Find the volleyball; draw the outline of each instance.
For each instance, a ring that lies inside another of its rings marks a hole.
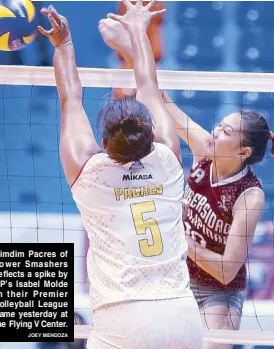
[[[38,22],[35,8],[33,4],[30,0],[0,0],[0,50],[5,51],[14,51],[19,50],[25,47],[32,42],[35,38],[37,34],[37,26]]]

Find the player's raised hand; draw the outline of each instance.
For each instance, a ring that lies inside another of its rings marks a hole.
[[[125,29],[121,23],[110,18],[106,18],[99,21],[98,28],[105,43],[111,48],[119,51],[127,49],[126,50],[131,48],[131,44],[128,32]]]
[[[48,17],[50,24],[51,22],[52,28],[49,30],[45,30],[43,27],[39,26],[37,28],[41,34],[48,37],[51,42],[53,46],[57,47],[62,45],[70,41],[71,37],[70,33],[67,19],[63,16],[57,13],[56,9],[51,5],[47,8],[43,8],[41,11],[42,14]]]
[[[160,14],[166,11],[166,8],[158,11],[150,12],[150,8],[154,5],[157,0],[153,0],[149,2],[146,6],[143,6],[143,0],[137,0],[136,5],[134,5],[128,0],[123,0],[123,2],[126,6],[127,10],[126,14],[122,16],[110,13],[106,16],[119,22],[127,29],[130,27],[134,27],[135,28],[139,26],[143,26],[147,28],[150,23],[151,19],[155,16]]]

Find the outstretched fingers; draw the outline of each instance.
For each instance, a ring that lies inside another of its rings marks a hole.
[[[50,8],[50,13],[54,19],[58,24],[59,25],[60,25],[62,18],[62,16],[58,14],[57,10],[51,5]]]
[[[158,1],[156,0],[151,0],[145,7],[148,11],[152,6],[153,8],[153,5]]]
[[[108,13],[107,16],[107,17],[119,22],[121,22],[121,20],[123,16],[117,15],[112,13]]]
[[[48,37],[49,36],[55,31],[59,30],[60,28],[61,22],[61,18],[60,16],[52,5],[51,5],[47,8],[42,8],[40,12],[44,15],[48,17],[48,19],[52,26],[53,27],[49,30],[44,29],[42,26],[38,26],[37,28],[41,34]]]
[[[40,13],[47,16],[49,12],[49,9],[44,7],[40,10]]]
[[[137,0],[136,5],[137,6],[140,8],[140,7],[144,7],[143,4],[143,0]]]
[[[49,36],[53,33],[53,28],[52,28],[49,30],[45,30],[42,26],[38,26],[37,28],[39,32],[43,35],[48,37]]]
[[[53,30],[58,30],[60,29],[60,25],[58,24],[56,20],[51,13],[48,15],[48,18],[53,28]]]
[[[166,12],[167,10],[168,9],[163,9],[161,10],[150,12],[152,16],[153,17],[162,13]]]
[[[122,0],[122,1],[128,10],[129,9],[133,7],[135,6],[129,1],[131,0]]]

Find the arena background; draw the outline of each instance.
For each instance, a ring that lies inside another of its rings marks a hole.
[[[58,155],[59,111],[56,88],[37,88],[17,86],[0,86],[0,242],[75,242],[75,307],[86,323],[90,323],[91,311],[82,309],[88,306],[87,294],[88,286],[85,269],[85,257],[87,242],[77,209],[72,200],[69,188],[64,178]],[[168,11],[164,19],[162,35],[164,45],[159,68],[172,70],[273,72],[274,64],[274,2],[219,2],[165,2]],[[252,250],[249,256],[249,293],[241,329],[274,331],[274,307],[273,298],[274,290],[273,195],[274,161],[268,153],[267,157],[256,169],[256,173],[262,182],[266,195],[266,207],[255,236]],[[117,2],[80,2],[67,2],[52,2],[60,13],[68,17],[76,50],[78,67],[116,68],[121,66],[117,56],[104,43],[97,29],[98,21],[105,16],[107,12],[116,12]],[[243,105],[264,112],[269,119],[272,130],[274,130],[273,97],[270,93],[245,93],[181,91],[171,91],[171,95],[180,106],[193,118],[209,130],[225,115]],[[19,53],[0,52],[0,64],[52,65],[53,49],[49,43],[41,38]],[[101,104],[109,90],[105,89],[84,89],[84,105],[93,125]],[[36,344],[0,343],[0,348],[37,348]],[[183,159],[187,176],[191,160],[189,150],[182,143]]]

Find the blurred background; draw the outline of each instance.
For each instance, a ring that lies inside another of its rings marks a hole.
[[[86,235],[61,167],[58,152],[60,110],[56,89],[51,87],[13,86],[1,85],[0,93],[0,242],[75,242],[75,322],[89,324],[92,316],[88,301],[88,283],[86,275],[85,257],[88,245]],[[155,3],[159,7],[168,7],[167,13],[153,22],[149,30],[149,36],[153,46],[156,61],[160,69],[177,70],[261,72],[273,72],[274,34],[274,2],[226,2],[216,1],[170,2]],[[268,152],[263,162],[254,169],[264,188],[266,195],[266,206],[261,222],[257,228],[252,249],[249,254],[249,291],[242,322],[242,330],[274,331],[274,230],[273,226],[274,204],[274,160]],[[64,1],[60,2],[35,2],[37,10],[52,3],[60,13],[68,18],[76,51],[78,67],[103,68],[129,68],[121,58],[104,44],[97,27],[99,20],[109,12],[122,13],[124,9],[120,2],[99,2]],[[263,113],[274,131],[274,100],[271,93],[202,92],[198,91],[168,91],[175,102],[196,121],[209,131],[225,115],[242,107],[253,108]],[[28,48],[17,52],[0,52],[0,65],[23,65],[52,66],[53,49],[47,39],[40,36]],[[98,112],[110,93],[110,89],[84,88],[84,106],[93,126]],[[48,343],[41,344],[15,343],[0,343],[0,348],[14,349],[51,348],[84,348],[83,340],[68,344]],[[192,160],[189,149],[182,143],[183,161],[187,177]],[[235,349],[252,349],[256,346],[235,346]],[[40,24],[48,28],[49,24],[41,17]],[[117,98],[122,97],[122,91],[117,90]],[[99,142],[100,137],[93,127]]]

